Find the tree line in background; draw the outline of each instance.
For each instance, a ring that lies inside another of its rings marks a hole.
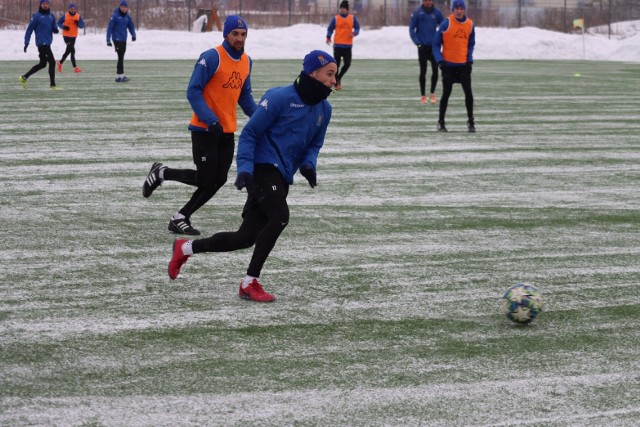
[[[229,14],[240,14],[249,22],[250,28],[273,28],[305,23],[327,25],[338,10],[339,0],[129,0],[129,12],[139,29],[201,31],[206,26],[194,26],[194,22],[203,15],[210,17],[213,12],[218,13],[222,20]],[[640,19],[640,0],[467,0],[467,13],[479,27],[502,27],[506,28],[535,27],[556,31],[573,32],[573,19],[584,18],[587,27],[600,26],[622,21]],[[421,0],[351,0],[351,12],[356,13],[362,26],[368,28],[408,25],[411,13],[421,4]],[[101,32],[105,30],[110,17],[120,0],[51,0],[51,9],[57,16],[66,11],[72,1],[76,4],[87,25],[87,32]],[[38,0],[0,0],[0,28],[24,29],[31,16],[38,8]],[[434,0],[434,4],[448,16],[451,0]]]

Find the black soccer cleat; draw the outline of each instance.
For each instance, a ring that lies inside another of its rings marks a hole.
[[[437,127],[438,132],[448,132],[447,128],[445,126],[444,122],[438,122]]]
[[[157,189],[161,185],[163,181],[160,177],[160,171],[167,168],[162,163],[156,162],[151,166],[151,168],[143,184],[143,196],[146,198],[150,197],[156,188]]]
[[[188,218],[177,219],[171,218],[168,226],[168,230],[172,232],[177,234],[194,235],[200,235],[201,233],[199,230],[193,227],[190,222]]]
[[[476,131],[476,130],[473,118],[472,120],[467,121],[467,124],[468,132],[473,133],[477,132]]]

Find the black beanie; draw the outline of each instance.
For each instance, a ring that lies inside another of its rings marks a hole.
[[[344,8],[348,10],[349,10],[349,5],[348,1],[345,0],[341,2],[339,8]]]

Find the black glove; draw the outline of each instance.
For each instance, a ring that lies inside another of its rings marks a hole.
[[[69,31],[70,29],[71,28],[65,25],[62,27],[64,29],[62,30]]]
[[[419,49],[422,48],[422,44],[417,44],[417,48]]]
[[[468,69],[469,73],[473,72],[472,71],[472,67],[473,63],[471,62],[467,62],[466,65]]]
[[[75,26],[79,26],[79,20],[74,20],[72,21]]]
[[[56,27],[54,27],[52,31],[54,34],[58,34],[59,32],[58,28]]]
[[[300,168],[300,173],[305,177],[309,184],[311,188],[314,188],[317,184],[317,174],[315,168],[309,165],[304,166]]]
[[[109,41],[108,40],[107,45],[108,47],[112,47],[112,43]]]
[[[446,65],[443,61],[438,64],[438,68],[442,71],[444,71],[446,67]]]
[[[28,45],[24,45],[24,51],[26,54],[28,46]]]
[[[212,134],[216,139],[220,138],[224,133],[224,131],[222,127],[219,122],[216,122],[208,126],[208,132]]]
[[[135,42],[136,40],[136,36],[132,36],[132,42]]]
[[[246,187],[248,189],[253,186],[253,177],[250,173],[246,172],[243,172],[239,173],[236,179],[234,184],[237,189],[241,190]]]

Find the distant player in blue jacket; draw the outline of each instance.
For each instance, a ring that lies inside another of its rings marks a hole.
[[[219,232],[208,238],[195,240],[178,239],[174,242],[173,255],[168,268],[169,277],[174,280],[178,275],[181,267],[191,255],[206,252],[228,252],[255,246],[245,277],[240,283],[239,298],[261,302],[274,302],[275,297],[265,291],[259,281],[262,267],[289,220],[289,208],[286,199],[295,174],[298,170],[313,189],[317,184],[316,168],[318,155],[323,143],[332,112],[331,104],[326,100],[336,82],[337,65],[335,59],[325,51],[315,50],[304,56],[303,70],[292,85],[270,89],[266,92],[240,135],[237,154],[237,178],[234,185],[239,189],[247,188],[248,196],[242,213],[243,221],[236,232]]]
[[[39,54],[39,63],[34,66],[25,74],[20,76],[19,80],[24,89],[27,89],[27,79],[33,74],[49,65],[50,87],[56,90],[55,75],[55,59],[51,47],[53,39],[53,34],[59,33],[56,23],[55,15],[50,10],[50,5],[49,0],[40,0],[39,5],[39,10],[32,16],[25,33],[24,46],[24,52],[26,53],[29,45],[32,33],[35,33],[35,39]]]
[[[115,45],[115,50],[118,56],[117,67],[117,74],[115,80],[116,83],[128,82],[129,78],[124,73],[124,58],[128,38],[127,29],[130,34],[134,43],[136,40],[136,33],[133,21],[128,12],[128,4],[126,0],[121,0],[119,7],[115,9],[108,24],[106,36],[107,46]]]
[[[422,5],[415,10],[410,18],[409,31],[411,39],[418,49],[418,55],[420,71],[419,76],[419,81],[421,96],[421,104],[427,104],[426,91],[427,60],[430,62],[432,70],[429,101],[433,104],[437,102],[435,91],[438,79],[438,68],[433,55],[432,46],[433,40],[439,26],[444,19],[443,14],[433,6],[433,0],[423,0]]]

